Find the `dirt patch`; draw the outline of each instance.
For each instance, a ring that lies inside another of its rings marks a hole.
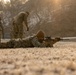
[[[0,49],[0,75],[76,75],[76,43],[74,42],[59,42],[55,44],[53,48],[24,48],[8,49]]]

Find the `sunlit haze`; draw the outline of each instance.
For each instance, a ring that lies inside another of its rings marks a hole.
[[[54,0],[54,3],[59,4],[60,4],[61,0]]]
[[[56,4],[57,3],[61,0],[55,0]]]
[[[10,0],[3,0],[5,3],[10,2]]]

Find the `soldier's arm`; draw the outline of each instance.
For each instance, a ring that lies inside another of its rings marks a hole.
[[[46,47],[46,44],[44,42],[42,43],[39,42],[37,37],[35,37],[32,39],[32,43],[34,47]]]
[[[29,29],[27,21],[27,17],[25,15],[24,20],[24,24],[26,25],[27,29],[28,32],[29,30]]]
[[[34,37],[31,42],[32,42],[33,46],[36,47],[40,47],[41,45],[42,44],[38,41],[37,37]]]

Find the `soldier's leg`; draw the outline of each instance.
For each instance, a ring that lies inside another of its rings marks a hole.
[[[17,39],[18,37],[18,28],[16,24],[14,30],[15,31],[14,34],[14,38]]]
[[[19,28],[19,38],[22,39],[23,37],[23,25],[20,25]]]
[[[14,27],[13,31],[14,29],[13,33],[14,39],[17,39],[18,37],[18,25],[16,24],[15,23]]]

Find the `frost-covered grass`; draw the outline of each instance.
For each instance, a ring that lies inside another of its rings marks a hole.
[[[0,75],[76,75],[76,42],[59,42],[55,44],[53,48],[24,48],[8,49],[0,49]]]

